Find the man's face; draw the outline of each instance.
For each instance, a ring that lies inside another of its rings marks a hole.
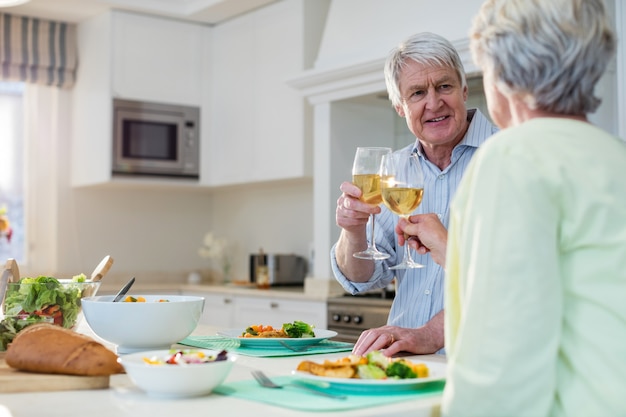
[[[407,62],[407,66],[402,69],[399,82],[402,104],[395,108],[399,115],[405,118],[408,126],[412,133],[423,142],[434,146],[445,145],[455,145],[460,142],[466,130],[467,124],[467,112],[465,104],[467,97],[467,87],[463,88],[460,79],[452,68],[436,66],[425,66],[411,60]]]

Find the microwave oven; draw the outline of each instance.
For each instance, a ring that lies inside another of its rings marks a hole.
[[[179,177],[199,179],[200,148],[199,123],[200,111],[197,107],[117,99],[113,99],[113,147],[112,170],[113,174]]]

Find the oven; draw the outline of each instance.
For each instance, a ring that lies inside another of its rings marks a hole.
[[[333,340],[355,343],[358,339],[361,333],[365,330],[386,325],[389,312],[393,299],[393,293],[382,291],[380,292],[370,292],[358,295],[345,294],[343,296],[331,298],[327,300],[327,329],[339,333]]]

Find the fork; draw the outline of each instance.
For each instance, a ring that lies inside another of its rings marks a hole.
[[[291,345],[281,340],[278,342],[284,347],[295,352],[303,352],[308,350],[312,345],[294,346]]]
[[[271,388],[276,388],[281,389],[286,386],[290,386],[302,389],[314,394],[334,399],[345,399],[348,398],[344,395],[335,394],[323,392],[307,386],[295,383],[287,383],[283,385],[279,385],[275,383],[261,371],[252,371],[252,375],[259,384],[264,387]]]

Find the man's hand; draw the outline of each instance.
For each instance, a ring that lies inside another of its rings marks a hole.
[[[381,350],[385,355],[390,357],[400,352],[407,352],[417,354],[432,354],[444,347],[444,330],[443,326],[444,316],[443,310],[436,315],[425,325],[419,328],[413,329],[394,326],[384,326],[364,331],[360,336],[353,349],[352,353],[356,355],[364,355],[371,351],[377,350]]]
[[[368,247],[366,227],[370,214],[378,214],[382,210],[379,206],[366,203],[360,201],[361,191],[357,186],[349,182],[343,182],[340,187],[342,194],[337,200],[336,215],[336,224],[342,229],[335,250],[335,254],[339,268],[348,279],[357,282],[365,282],[370,278],[374,270],[374,261],[354,258],[353,254],[364,250]]]

